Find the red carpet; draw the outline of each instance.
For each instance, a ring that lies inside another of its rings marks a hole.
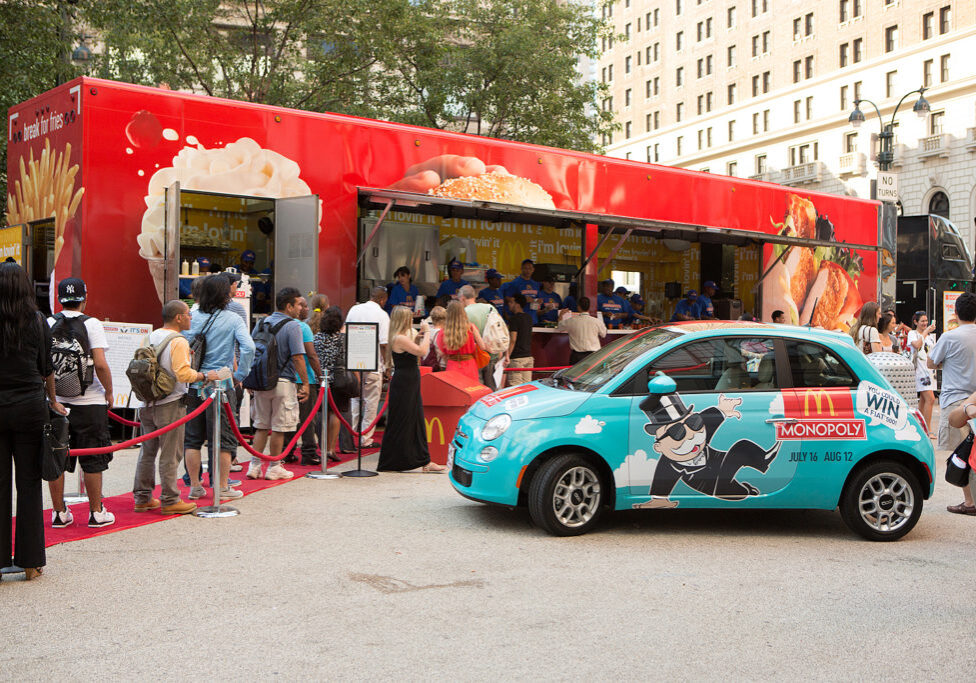
[[[116,516],[114,525],[98,528],[87,527],[89,511],[88,502],[69,505],[74,517],[73,525],[56,530],[51,527],[51,509],[44,510],[45,547],[76,541],[177,518],[182,515],[161,515],[158,510],[138,513],[133,511],[134,500],[131,492],[103,498],[103,506]],[[252,493],[300,479],[308,472],[321,470],[320,466],[302,466],[298,464],[286,464],[285,468],[295,473],[295,477],[287,480],[252,480],[245,478],[249,456],[242,455],[243,471],[230,474],[231,478],[240,480],[242,484],[238,488],[246,496]],[[212,504],[211,489],[207,488],[203,498],[194,501],[200,508]],[[340,463],[331,463],[329,467],[355,460],[357,454],[340,454]],[[364,457],[378,452],[378,447],[363,450]],[[181,485],[181,497],[186,501],[189,490]],[[229,505],[235,505],[239,499],[224,502]],[[159,497],[159,486],[153,492],[154,497]],[[381,435],[376,433],[374,440],[379,443]],[[14,531],[16,531],[16,520],[14,520]]]

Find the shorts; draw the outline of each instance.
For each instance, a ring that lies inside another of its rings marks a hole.
[[[253,426],[257,429],[285,433],[296,431],[300,420],[300,412],[296,385],[288,380],[279,379],[275,389],[264,391],[255,391],[253,396],[252,413]]]
[[[948,418],[953,409],[959,406],[968,399],[964,398],[945,406],[940,406],[940,417],[938,433],[938,449],[952,452],[969,433],[969,429],[968,425],[961,428],[955,428],[949,425]]]
[[[108,408],[107,404],[85,405],[64,404],[69,410],[69,442],[72,449],[109,447],[111,443],[109,435],[107,414]],[[94,474],[106,471],[114,456],[110,453],[105,454],[71,457],[67,458],[65,471],[74,473],[76,460],[84,473]]]
[[[184,449],[200,450],[205,443],[209,443],[213,428],[213,405],[211,404],[203,414],[186,423],[184,438]],[[238,444],[237,439],[231,427],[225,410],[221,407],[220,414],[220,451],[225,452],[236,453]],[[196,392],[191,390],[187,395],[187,413],[191,412],[199,407],[205,401]],[[224,394],[233,411],[236,411],[237,405],[236,393],[227,390]]]

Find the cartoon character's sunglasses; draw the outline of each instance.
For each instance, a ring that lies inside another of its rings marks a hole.
[[[702,428],[704,422],[701,416],[697,413],[693,413],[682,422],[675,423],[666,430],[665,435],[674,440],[680,440],[684,438],[686,433],[686,425],[691,431],[696,431]]]

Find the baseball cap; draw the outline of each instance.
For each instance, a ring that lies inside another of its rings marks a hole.
[[[706,281],[703,285],[703,289],[708,288],[712,288],[716,290],[718,290],[719,289],[715,282],[710,280]]]
[[[485,275],[486,281],[493,278],[497,278],[501,279],[501,275],[496,269],[490,269],[486,271]]]
[[[534,265],[534,261],[532,259],[526,258],[521,263],[521,265],[530,264]]]
[[[256,261],[256,253],[252,250],[249,249],[242,252],[240,258],[242,262],[250,262],[252,263]]]
[[[626,287],[623,286],[619,286],[614,292],[614,293],[619,294],[629,294],[629,289],[628,291]]]
[[[540,281],[543,282],[555,283],[555,280],[553,276],[549,273],[546,274],[540,278]]]
[[[61,280],[58,285],[58,299],[60,303],[74,303],[84,301],[87,297],[87,291],[85,282],[81,279],[72,277]]]
[[[613,279],[608,278],[608,279],[603,280],[599,283],[602,285],[603,284],[610,284],[611,288],[614,284],[614,283]]]
[[[211,264],[210,260],[206,257],[198,257],[196,260],[201,267],[205,267],[209,268]]]
[[[449,270],[453,269],[457,269],[464,270],[463,265],[458,259],[454,258],[449,261],[448,266]]]
[[[630,298],[630,301],[638,304],[642,304],[645,302],[642,298],[638,293],[634,293]]]
[[[688,298],[697,297],[698,294],[696,290],[691,289],[686,292],[686,297]]]

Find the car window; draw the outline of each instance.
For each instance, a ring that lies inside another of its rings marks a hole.
[[[697,341],[682,346],[654,361],[647,367],[647,376],[652,376],[660,370],[676,381],[678,392],[712,392],[754,390],[774,390],[779,388],[775,366],[775,353],[773,339],[720,337],[715,339]]]
[[[857,384],[856,378],[839,356],[822,345],[798,340],[787,340],[786,345],[794,388],[815,387],[851,387]]]
[[[575,391],[595,391],[617,375],[631,362],[651,349],[664,344],[678,337],[678,333],[660,328],[651,328],[633,333],[595,351],[554,379],[560,382],[568,381]],[[646,394],[646,380],[643,390]]]

